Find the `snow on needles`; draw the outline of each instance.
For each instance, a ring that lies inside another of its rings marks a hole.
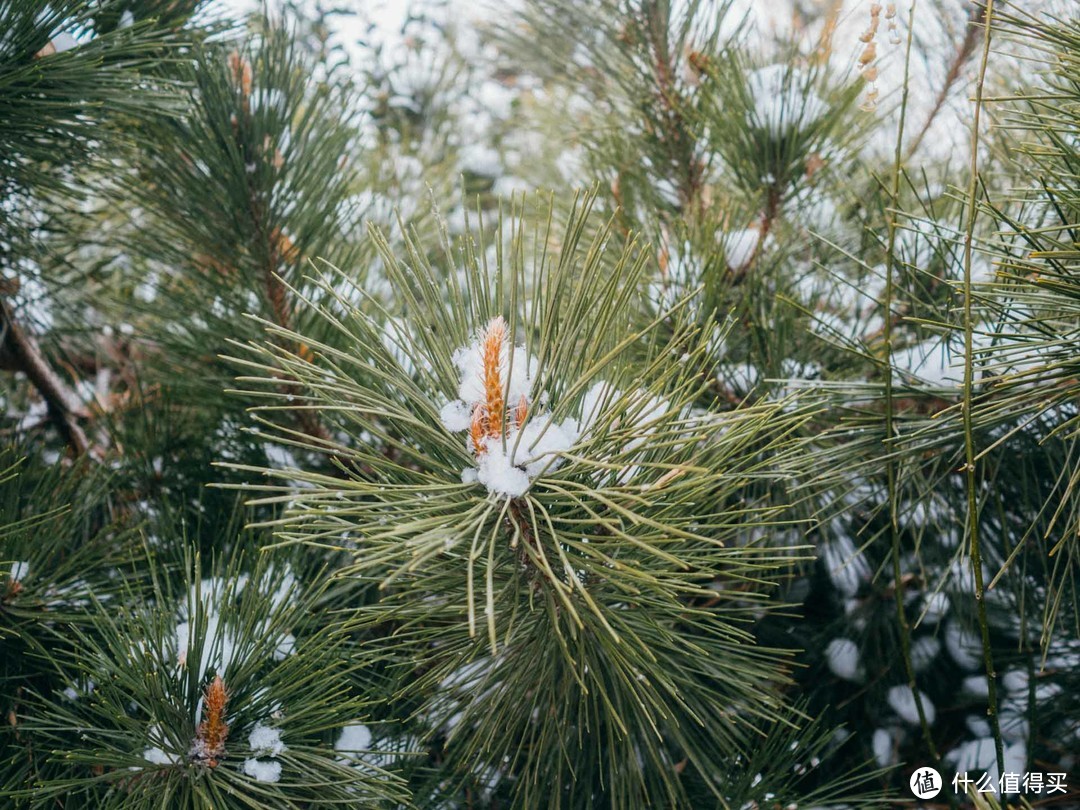
[[[248,741],[249,747],[254,756],[245,760],[242,766],[243,772],[257,781],[273,783],[280,780],[283,765],[276,759],[279,755],[288,750],[281,739],[281,734],[279,730],[265,725],[260,722],[255,725],[249,735]]]
[[[202,580],[198,587],[192,586],[190,597],[180,610],[180,621],[175,628],[174,641],[178,664],[197,667],[200,680],[211,669],[223,674],[243,655],[251,652],[251,646],[244,644],[245,633],[251,630],[235,625],[229,616],[228,597],[235,597],[248,586],[249,578],[243,574],[230,587],[224,579],[215,577]],[[294,651],[295,639],[293,635],[275,626],[274,614],[291,599],[296,577],[288,567],[280,578],[274,576],[271,569],[264,578],[269,602],[269,614],[259,621],[255,629],[258,637],[274,641],[273,659],[280,662]],[[191,649],[201,649],[195,636],[192,612],[201,600],[205,619],[205,634],[202,639],[200,661],[189,661]]]
[[[457,399],[447,402],[440,411],[441,423],[451,432],[468,432],[467,447],[476,457],[476,467],[464,469],[461,480],[466,483],[480,482],[493,494],[520,498],[529,488],[533,480],[546,470],[556,470],[562,463],[561,455],[582,438],[610,403],[624,398],[622,392],[603,382],[595,383],[583,396],[579,418],[569,417],[558,423],[545,412],[546,401],[536,402],[533,392],[538,361],[521,346],[513,346],[506,321],[500,316],[491,320],[472,343],[457,350],[452,357],[461,375]],[[635,422],[644,426],[641,435],[630,440],[623,449],[634,450],[644,444],[650,431],[648,426],[669,410],[670,404],[666,400],[640,391],[633,404],[637,413]]]
[[[828,112],[828,107],[810,86],[810,79],[804,72],[779,64],[773,64],[751,72],[747,78],[747,90],[753,106],[748,114],[749,123],[753,126],[762,128],[773,137],[780,137],[791,127],[806,127],[814,123]]]

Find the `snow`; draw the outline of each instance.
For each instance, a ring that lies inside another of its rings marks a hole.
[[[970,671],[975,671],[981,666],[982,658],[982,651],[980,642],[976,635],[963,629],[954,618],[946,622],[944,629],[944,646],[951,656],[961,668]]]
[[[178,755],[166,752],[160,748],[156,747],[149,747],[143,753],[143,758],[154,764],[161,765],[173,765],[178,764],[180,760]]]
[[[282,770],[282,766],[280,762],[276,760],[263,761],[255,758],[245,759],[242,768],[243,772],[257,781],[267,783],[277,783],[280,779]]]
[[[353,723],[343,727],[339,737],[334,745],[334,749],[343,755],[339,761],[352,763],[359,771],[373,773],[374,768],[385,769],[395,765],[403,754],[416,753],[421,747],[416,738],[408,737],[384,736],[376,737],[368,725],[361,723]]]
[[[973,675],[963,679],[961,688],[964,693],[985,699],[989,697],[989,687],[986,675]]]
[[[890,688],[887,694],[887,701],[891,707],[901,719],[911,725],[919,725],[919,719],[914,692],[908,685],[898,685]],[[927,723],[932,726],[936,717],[935,708],[927,695],[920,690],[919,694],[922,704]]]
[[[529,357],[523,346],[510,347],[509,328],[503,323],[506,332],[500,347],[498,365],[501,386],[507,403],[515,404],[523,397],[530,399],[534,376],[538,366],[538,359]],[[482,331],[473,342],[455,351],[452,358],[461,375],[457,398],[467,405],[475,405],[485,400],[484,359],[484,334]],[[502,319],[497,317],[485,328],[484,333]]]
[[[989,776],[989,783],[996,786],[1000,784],[1000,774],[997,766],[994,739],[988,734],[963,743],[947,752],[942,759],[953,766],[957,772],[977,773],[984,772]],[[1005,773],[1023,774],[1027,766],[1027,747],[1023,741],[1004,746],[1003,754]]]
[[[976,737],[990,737],[992,733],[991,727],[989,722],[986,718],[970,715],[965,718],[965,723],[969,731]]]
[[[62,694],[70,700],[75,701],[81,696],[90,694],[96,687],[96,682],[92,679],[85,679],[74,683],[66,687],[62,690]]]
[[[892,735],[887,729],[879,728],[874,731],[872,738],[872,748],[876,762],[880,767],[884,768],[894,764],[893,745]]]
[[[1012,692],[1026,692],[1028,687],[1028,673],[1023,670],[1014,669],[1006,672],[1002,677],[1002,684],[1005,689]]]
[[[477,455],[477,465],[473,473],[466,469],[462,474],[463,483],[481,482],[491,494],[518,498],[528,490],[533,479],[546,469],[554,469],[561,463],[558,454],[567,450],[579,439],[580,425],[572,418],[556,424],[550,417],[532,417],[532,388],[538,360],[529,357],[524,347],[512,347],[506,322],[500,317],[492,320],[471,344],[460,348],[454,353],[453,360],[461,374],[458,391],[459,399],[446,403],[439,412],[443,426],[452,432],[462,432],[471,429],[474,414],[485,407],[487,399],[484,364],[485,344],[492,335],[501,335],[496,366],[504,400],[512,415],[519,402],[527,403],[530,415],[521,426],[511,422],[504,434],[500,425],[497,434],[468,438],[469,449]]]
[[[178,664],[189,665],[189,643],[194,642],[194,625],[189,617],[201,597],[205,622],[205,635],[203,639],[201,660],[197,664],[200,679],[212,668],[222,675],[233,666],[241,652],[251,653],[251,644],[244,644],[245,634],[253,630],[257,638],[265,642],[273,641],[275,645],[271,655],[274,661],[281,661],[293,653],[296,641],[293,635],[278,629],[271,630],[271,616],[264,617],[251,628],[236,628],[224,615],[228,606],[222,604],[225,599],[239,594],[248,586],[249,576],[245,574],[237,577],[232,588],[221,578],[207,578],[191,588],[189,599],[180,609],[181,620],[175,628],[173,640],[177,654]],[[272,613],[288,602],[297,580],[288,566],[279,579],[270,569],[264,576],[268,587],[274,583],[274,592],[267,592]]]
[[[62,32],[54,36],[50,42],[53,49],[53,53],[61,53],[75,48],[79,45],[78,40],[71,34],[66,32]]]
[[[471,410],[468,405],[460,400],[453,400],[446,403],[440,411],[440,419],[445,428],[451,432],[461,432],[469,429],[471,422]]]
[[[281,740],[280,730],[267,726],[260,722],[256,724],[250,733],[248,741],[250,750],[260,756],[277,756],[288,749]]]
[[[913,667],[916,672],[922,672],[929,668],[941,650],[941,643],[937,638],[930,636],[923,636],[913,641],[911,645],[911,658]]]
[[[954,766],[956,771],[970,773],[984,771],[995,761],[996,757],[993,738],[988,736],[968,741],[947,752],[943,758],[945,762]]]
[[[937,591],[926,596],[923,608],[922,622],[929,624],[936,624],[944,618],[948,611],[950,606],[950,602],[948,596]]]
[[[496,449],[484,453],[480,460],[477,472],[477,480],[485,485],[491,493],[515,497],[520,497],[528,490],[531,480],[526,472],[515,466],[513,452],[505,450],[501,451]]]
[[[779,137],[792,128],[807,128],[828,112],[828,107],[810,86],[810,77],[800,70],[780,64],[773,64],[751,72],[747,77],[747,89],[753,106],[748,115],[748,122],[752,127],[764,129],[770,136]]]
[[[723,249],[726,263],[729,267],[738,270],[748,265],[756,250],[761,237],[760,230],[755,227],[725,232],[718,232],[718,238]]]
[[[859,679],[859,651],[857,645],[851,640],[844,638],[837,638],[830,641],[826,648],[826,657],[829,668],[837,677],[849,681],[855,681]]]
[[[10,580],[13,582],[20,582],[26,579],[29,575],[30,566],[28,562],[22,561],[17,561],[12,564],[10,571]]]
[[[157,724],[151,724],[147,730],[147,736],[151,746],[143,751],[143,758],[154,764],[161,765],[174,765],[180,762],[179,755],[165,751],[161,746],[165,741],[161,726]]]
[[[363,724],[351,724],[342,728],[340,736],[333,747],[338,751],[354,753],[371,750],[372,734],[370,728]]]
[[[851,538],[845,535],[841,535],[835,539],[820,544],[821,557],[835,587],[847,597],[855,597],[863,583],[869,582],[871,575],[870,565],[863,554],[855,546]]]

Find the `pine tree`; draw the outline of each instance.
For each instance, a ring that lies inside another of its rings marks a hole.
[[[1055,2],[789,3],[790,22],[768,28],[763,9],[730,0],[530,0],[482,25],[451,3],[415,3],[388,41],[365,14],[292,5],[235,19],[216,3],[0,0],[0,396],[5,404],[0,452],[0,798],[15,807],[887,808],[909,800],[912,772],[934,766],[945,778],[938,807],[1070,807],[1078,800],[1069,779],[1080,745],[1077,410],[1080,46],[1075,10]]]

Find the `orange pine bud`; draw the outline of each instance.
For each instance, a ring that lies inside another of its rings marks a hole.
[[[474,450],[477,456],[482,455],[485,450],[485,446],[488,430],[488,426],[485,412],[485,408],[483,404],[479,404],[474,408],[470,430],[470,436],[472,440]]]
[[[501,370],[502,355],[507,331],[505,320],[499,315],[489,323],[483,338],[483,362],[486,408],[487,432],[490,437],[500,436],[505,408]]]
[[[524,425],[528,415],[528,402],[525,396],[522,395],[517,406],[514,417],[514,423],[519,428]]]
[[[251,95],[253,79],[252,69],[250,63],[240,55],[238,51],[234,50],[228,55],[228,65],[230,69],[234,83],[241,89],[241,92],[245,99]]]
[[[298,257],[299,252],[292,240],[278,227],[274,227],[270,233],[271,250],[277,258],[287,263],[294,263]]]
[[[204,691],[204,719],[197,728],[196,747],[196,754],[206,761],[209,767],[216,767],[225,750],[225,743],[229,728],[224,716],[228,700],[228,694],[221,676],[217,675]]]

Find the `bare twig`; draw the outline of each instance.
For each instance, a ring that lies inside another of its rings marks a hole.
[[[985,29],[979,69],[975,85],[974,111],[971,128],[969,180],[965,212],[966,216],[963,256],[963,289],[964,371],[962,411],[964,439],[967,504],[967,530],[978,620],[980,626],[984,665],[988,686],[988,715],[995,747],[996,763],[1000,774],[1005,768],[997,696],[997,679],[991,645],[985,600],[980,539],[977,457],[974,434],[973,413],[975,378],[974,320],[972,282],[972,260],[975,223],[978,213],[980,123],[983,106],[983,92],[989,57],[994,0],[987,0],[985,15]]]

